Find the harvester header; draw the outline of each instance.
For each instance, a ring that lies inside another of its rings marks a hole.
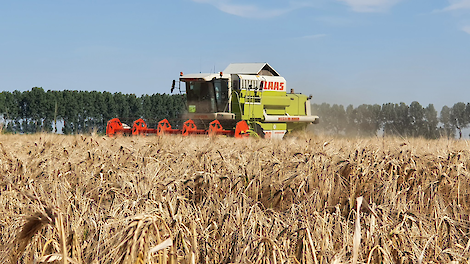
[[[220,134],[238,137],[245,137],[249,135],[259,136],[265,138],[282,138],[286,133],[307,128],[307,124],[318,123],[319,117],[311,114],[310,97],[300,94],[295,94],[292,88],[289,94],[286,80],[282,77],[267,63],[235,63],[229,65],[224,71],[217,73],[180,74],[179,83],[185,85],[186,99],[186,110],[182,117],[186,121],[181,129],[173,129],[167,120],[161,120],[157,129],[149,129],[142,119],[137,120],[131,128],[125,128],[117,118],[108,122],[107,134],[111,136],[117,134],[181,134],[185,135],[194,134]]]

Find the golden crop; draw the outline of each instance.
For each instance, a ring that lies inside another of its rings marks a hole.
[[[0,194],[0,217],[1,233],[0,262],[5,263],[346,263],[435,263],[462,262],[469,258],[470,206],[469,148],[466,141],[386,138],[353,139],[303,135],[279,141],[248,139],[167,136],[161,137],[130,137],[112,138],[86,135],[70,136],[38,134],[34,135],[0,135],[0,171],[2,176]]]

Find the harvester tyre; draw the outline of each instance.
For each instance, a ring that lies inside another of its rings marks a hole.
[[[262,127],[259,123],[254,123],[254,131],[259,137],[264,139],[265,137],[264,129]]]

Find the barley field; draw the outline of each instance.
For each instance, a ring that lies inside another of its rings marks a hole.
[[[156,137],[129,137],[111,138],[95,135],[68,136],[45,134],[30,135],[0,135],[0,157],[1,185],[0,191],[1,263],[316,263],[466,263],[470,255],[470,176],[469,172],[470,148],[466,140],[446,140],[428,141],[421,139],[387,138],[338,138],[300,134],[284,140],[272,140],[170,136]]]

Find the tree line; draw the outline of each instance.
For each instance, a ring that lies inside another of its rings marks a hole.
[[[122,122],[132,126],[133,121],[139,118],[144,118],[150,127],[156,127],[157,122],[163,119],[178,120],[185,108],[185,98],[181,95],[157,94],[137,96],[133,94],[128,94],[91,91],[73,91],[69,90],[59,91],[45,91],[40,87],[35,87],[28,91],[21,92],[16,90],[12,92],[5,91],[0,93],[0,114],[2,118],[3,131],[13,133],[33,133],[42,131],[68,134],[87,133],[94,131],[104,133],[106,129],[107,121],[115,117],[120,118]],[[404,103],[389,103],[381,105],[370,105],[364,104],[356,107],[352,105],[344,106],[336,104],[332,105],[325,103],[312,105],[312,111],[320,117],[320,123],[314,126],[316,131],[333,134],[353,136],[375,136],[381,134],[386,135],[435,139],[441,137],[462,137],[462,130],[470,126],[470,103],[459,102],[450,107],[444,106],[439,114],[432,104],[424,107],[415,101],[408,105]]]
[[[320,122],[314,129],[325,133],[352,136],[369,136],[386,135],[408,137],[421,137],[429,139],[434,139],[442,137],[462,137],[462,130],[468,127],[470,123],[470,103],[466,104],[462,102],[456,103],[452,107],[444,106],[441,110],[439,115],[433,104],[424,107],[415,101],[409,105],[403,103],[389,103],[381,105],[376,104],[372,105],[363,104],[356,107],[350,105],[346,107],[336,104],[332,105],[325,103],[312,105],[312,111],[320,117]]]
[[[68,134],[87,133],[94,131],[104,133],[106,129],[107,121],[116,117],[120,118],[122,122],[132,126],[133,121],[141,117],[151,125],[165,118],[171,120],[179,118],[184,108],[184,98],[180,95],[159,94],[145,95],[138,97],[134,94],[128,94],[90,91],[73,91],[69,90],[59,91],[45,91],[40,87],[35,87],[28,91],[21,92],[16,90],[12,92],[5,91],[0,94],[0,113],[2,117],[4,131],[12,133],[33,133],[42,131]]]

